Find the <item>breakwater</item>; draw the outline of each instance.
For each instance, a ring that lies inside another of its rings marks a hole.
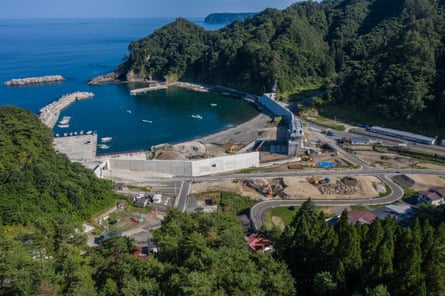
[[[166,89],[169,87],[165,84],[163,84],[159,83],[159,84],[150,85],[150,86],[142,88],[134,89],[130,91],[131,96],[132,95],[136,95],[138,94],[147,92],[152,91],[164,89]]]
[[[69,106],[76,101],[88,99],[94,97],[94,93],[88,92],[77,92],[69,94],[63,96],[57,100],[42,108],[40,111],[39,117],[42,122],[50,128],[54,128],[54,127],[58,120],[60,115],[60,112]]]
[[[48,75],[50,76],[33,77],[14,79],[12,79],[6,82],[5,83],[6,86],[24,86],[26,85],[37,84],[49,83],[63,81],[66,79],[63,76],[59,75]]]

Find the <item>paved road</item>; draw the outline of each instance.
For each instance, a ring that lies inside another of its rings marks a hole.
[[[188,201],[188,196],[190,192],[192,180],[185,180],[181,182],[181,185],[179,193],[175,201],[175,206],[182,212],[184,212],[186,209]]]

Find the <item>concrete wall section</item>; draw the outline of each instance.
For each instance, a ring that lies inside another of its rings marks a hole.
[[[186,176],[190,177],[197,176],[201,176],[238,170],[259,166],[259,152],[251,152],[253,153],[236,154],[228,156],[205,159],[193,161],[146,160],[134,160],[112,159],[109,160],[110,169],[123,170],[141,172],[149,172],[167,174],[177,176]]]
[[[259,152],[251,152],[253,153],[237,154],[228,156],[212,158],[194,161],[192,165],[193,169],[193,176],[202,176],[212,174],[238,170],[259,166]]]

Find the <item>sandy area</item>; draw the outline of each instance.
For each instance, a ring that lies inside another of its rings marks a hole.
[[[416,191],[422,191],[427,190],[431,187],[436,186],[445,187],[445,177],[426,175],[408,175],[408,177],[409,177],[415,181],[414,187],[410,188]]]
[[[348,193],[335,193],[335,190],[325,190],[330,193],[321,193],[321,187],[330,188],[334,189],[338,180],[339,183],[342,176],[330,176],[330,184],[324,185],[313,185],[308,182],[311,177],[291,177],[272,179],[259,179],[255,182],[263,186],[258,186],[258,189],[266,188],[266,184],[275,184],[279,181],[284,183],[286,187],[283,190],[286,195],[285,199],[306,199],[310,198],[315,199],[367,199],[379,196],[378,188],[385,188],[381,180],[373,176],[357,176],[353,177],[357,180],[357,185],[352,188]],[[193,183],[192,192],[196,193],[214,191],[232,191],[244,196],[248,196],[254,199],[267,199],[272,198],[256,189],[245,185],[242,179],[238,181],[208,182]],[[318,179],[324,178],[324,176],[314,176]]]
[[[260,139],[265,136],[274,138],[276,130],[276,124],[272,122],[270,117],[260,112],[260,114],[248,121],[228,129],[206,136],[189,141],[173,145],[169,144],[163,144],[154,146],[154,154],[151,156],[156,159],[175,159],[179,160],[204,158],[224,155],[228,151],[232,148],[234,153],[256,139]]]

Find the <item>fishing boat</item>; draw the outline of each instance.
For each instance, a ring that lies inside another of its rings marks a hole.
[[[64,116],[59,122],[60,125],[68,125],[70,123],[71,117],[72,116]]]
[[[147,120],[143,119],[142,122],[147,123],[152,123],[152,121],[151,120]]]
[[[87,135],[91,135],[93,132],[90,130],[86,132]]]
[[[61,128],[68,128],[71,126],[68,124],[58,124],[58,127]]]
[[[106,143],[107,142],[111,142],[112,141],[112,137],[102,137],[101,140],[101,142]]]
[[[193,117],[193,118],[202,120],[203,118],[201,115],[197,114],[192,114],[191,117]]]
[[[125,111],[130,114],[132,114],[132,111],[130,110]]]
[[[216,107],[219,106],[215,103],[211,103],[210,106],[212,107]]]
[[[97,147],[101,149],[108,149],[111,147],[105,144],[98,144]]]

